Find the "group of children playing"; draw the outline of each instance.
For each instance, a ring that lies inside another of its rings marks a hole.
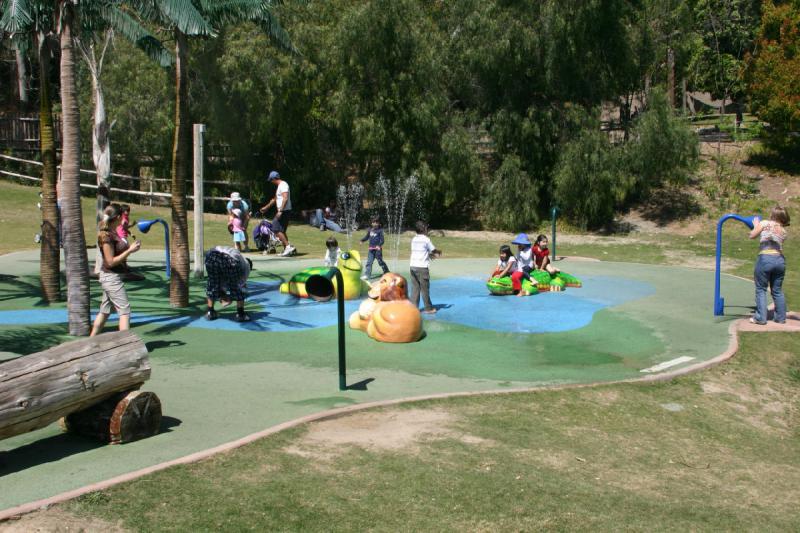
[[[556,274],[560,271],[554,267],[550,261],[547,235],[539,234],[536,240],[532,245],[526,233],[519,233],[511,243],[518,246],[518,252],[515,257],[509,245],[501,245],[499,252],[499,259],[489,279],[496,278],[511,277],[513,293],[519,296],[526,296],[531,294],[522,288],[522,279],[530,280],[530,273],[537,269],[547,271],[551,276]]]
[[[431,260],[441,255],[441,251],[435,248],[427,234],[427,225],[419,220],[415,225],[416,234],[411,243],[410,271],[411,275],[411,290],[410,299],[417,307],[421,296],[425,307],[422,312],[428,314],[436,313],[436,309],[431,302],[429,291],[430,280],[429,271],[429,265]],[[379,217],[373,217],[368,231],[360,241],[368,243],[368,255],[362,280],[367,280],[371,278],[373,261],[377,260],[385,275],[390,271],[382,256],[382,247],[385,241]],[[331,237],[326,240],[325,266],[337,266],[341,250],[335,237]]]

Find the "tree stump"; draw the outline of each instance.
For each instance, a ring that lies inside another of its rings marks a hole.
[[[67,431],[96,439],[113,444],[122,444],[155,435],[159,432],[162,416],[161,402],[154,392],[129,391],[115,396],[86,409],[69,415],[60,421],[62,426]]]

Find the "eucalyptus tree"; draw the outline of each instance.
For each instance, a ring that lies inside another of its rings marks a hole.
[[[272,12],[275,2],[268,0],[130,0],[130,4],[145,18],[167,28],[175,39],[175,130],[173,140],[171,172],[171,256],[170,305],[174,307],[184,307],[188,305],[189,273],[190,269],[186,185],[191,176],[191,122],[188,109],[188,69],[189,38],[194,37],[216,37],[219,28],[227,24],[248,21],[256,23],[270,38],[273,43],[285,49],[292,49],[288,36]]]
[[[110,132],[113,124],[109,124],[101,79],[102,72],[108,49],[116,32],[120,34],[145,52],[149,57],[165,68],[172,63],[172,57],[159,40],[149,33],[141,23],[127,11],[124,2],[102,1],[82,4],[80,31],[75,42],[88,68],[91,80],[93,105],[92,154],[97,180],[96,207],[98,223],[103,211],[110,202],[111,151],[110,142]]]

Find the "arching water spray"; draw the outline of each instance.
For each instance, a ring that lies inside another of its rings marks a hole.
[[[340,185],[337,191],[337,204],[340,215],[339,223],[345,231],[347,236],[347,247],[344,249],[348,250],[352,248],[352,233],[358,229],[358,215],[361,208],[365,190],[364,186],[359,183],[352,183],[345,185]]]
[[[415,210],[420,204],[420,189],[416,175],[412,175],[404,179],[390,180],[383,176],[379,177],[376,183],[377,200],[383,212],[383,219],[388,245],[384,248],[390,250],[390,257],[387,258],[390,263],[392,270],[397,270],[401,236],[406,222],[408,206]],[[418,213],[412,213],[413,216],[418,216]]]

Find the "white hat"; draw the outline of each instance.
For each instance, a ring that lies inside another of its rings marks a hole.
[[[241,198],[240,193],[236,192],[232,192],[230,198],[231,201],[241,201]]]
[[[240,217],[242,213],[240,209],[236,208],[234,209],[232,209],[231,212],[234,216],[239,217]]]

